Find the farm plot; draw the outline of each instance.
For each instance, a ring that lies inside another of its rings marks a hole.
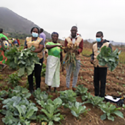
[[[60,125],[58,124],[67,125],[101,125],[99,124],[106,125],[123,125],[125,124],[125,120],[124,119],[116,116],[114,122],[110,120],[101,120],[100,116],[104,114],[99,105],[103,101],[98,102],[98,104],[95,103],[95,98],[93,99],[94,92],[93,81],[93,67],[90,63],[89,61],[90,59],[86,57],[82,56],[81,59],[82,59],[82,63],[85,67],[81,67],[77,85],[84,85],[84,88],[87,88],[88,90],[78,90],[75,96],[71,91],[71,93],[67,95],[74,95],[74,100],[70,97],[67,98],[75,103],[71,106],[69,106],[67,101],[66,100],[64,94],[65,89],[66,91],[66,80],[65,75],[66,77],[66,71],[63,72],[65,73],[61,73],[61,81],[60,88],[58,88],[58,92],[54,93],[53,92],[48,95],[48,99],[53,100],[58,99],[54,102],[56,103],[56,101],[60,102],[57,107],[60,111],[59,112],[58,119],[61,118],[61,119],[60,123],[53,120],[55,125]],[[113,72],[108,71],[107,79],[106,92],[107,95],[121,96],[125,96],[125,78],[124,71],[125,65],[120,64]],[[7,68],[7,69],[0,74],[0,90],[7,90],[7,92],[9,88],[15,88],[9,82],[8,84],[9,77],[7,77],[16,71],[12,70],[11,70]],[[38,111],[35,110],[34,113],[38,112],[37,113],[36,116],[43,115],[49,120],[45,112],[41,110],[45,109],[46,111],[46,107],[43,106],[43,102],[39,102],[39,97],[37,96],[36,95],[40,95],[38,91],[34,96],[32,95],[27,99],[31,102],[35,103],[35,105],[38,109]],[[26,88],[28,87],[27,78],[28,77],[22,77],[18,84],[23,87]],[[41,76],[41,89],[42,91],[46,91],[45,78]],[[83,106],[82,107],[81,113],[77,111],[77,115],[75,114],[74,116],[73,111],[76,108],[75,105]],[[2,114],[0,114],[0,125],[3,125],[2,119],[6,116]],[[125,109],[123,108],[122,108],[118,111],[121,111],[125,118]],[[38,125],[36,120],[32,120],[31,125]],[[85,93],[91,93],[87,95],[88,96],[86,97],[91,99],[86,101]],[[65,102],[67,105],[62,105],[60,100],[58,98],[59,96],[64,104]],[[50,105],[55,105],[50,101],[49,101]],[[88,101],[87,103],[83,104],[80,103],[86,102],[87,101]],[[38,121],[42,120],[40,118],[42,117],[39,117]],[[7,96],[3,99],[7,99],[8,97]],[[76,100],[79,103],[75,104]],[[71,77],[71,84],[73,79]],[[46,101],[44,97],[44,102],[48,101],[47,100]],[[2,109],[3,103],[0,107]],[[62,93],[59,92],[62,91]],[[72,87],[71,85],[70,88]],[[89,100],[94,100],[92,101]]]

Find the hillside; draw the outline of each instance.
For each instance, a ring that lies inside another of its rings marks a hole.
[[[26,34],[30,34],[30,29],[35,26],[38,26],[31,21],[23,17],[8,9],[9,8],[0,7],[0,28],[3,28],[4,30],[4,32],[11,33]],[[48,39],[49,37],[50,39],[50,35],[49,33],[45,31],[45,33]]]

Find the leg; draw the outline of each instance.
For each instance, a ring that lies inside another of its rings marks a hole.
[[[32,94],[33,90],[33,72],[32,74],[28,76],[29,88],[29,89]]]
[[[56,92],[56,87],[54,87],[54,92]]]
[[[37,64],[35,64],[35,75],[36,85],[36,89],[39,88],[40,88],[41,78],[41,69],[42,71],[43,58],[41,59],[40,60],[41,65]]]
[[[95,92],[95,96],[99,96],[99,68],[98,67],[96,68],[95,66],[94,71],[94,84]]]
[[[76,63],[76,68],[73,73],[73,82],[72,87],[74,88],[76,86],[78,78],[78,76],[80,68],[80,61],[79,59]]]
[[[105,96],[105,92],[106,80],[107,72],[107,68],[100,68],[100,76],[101,84],[100,93],[100,97],[104,97]]]
[[[72,64],[70,64],[69,67],[66,68],[66,73],[67,71],[66,78],[66,85],[68,89],[70,86],[70,79],[72,71]]]

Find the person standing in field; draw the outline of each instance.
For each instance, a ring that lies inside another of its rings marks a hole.
[[[76,28],[78,27],[74,26],[71,28],[71,35],[67,38],[65,40],[65,47],[67,47],[68,43],[72,43],[73,44],[73,48],[76,43],[78,48],[77,50],[76,48],[74,52],[77,60],[76,63],[76,69],[74,71],[73,70],[73,65],[72,63],[67,67],[66,68],[66,73],[67,71],[66,78],[66,85],[68,90],[70,86],[70,80],[71,74],[72,72],[73,71],[73,77],[72,89],[73,91],[77,90],[75,89],[77,82],[79,72],[80,68],[80,53],[82,52],[83,48],[83,39],[79,36],[81,35],[77,34],[78,29]],[[65,53],[69,51],[64,50]]]
[[[45,49],[46,36],[44,32],[44,29],[40,28],[40,33],[39,37],[42,38],[43,38],[44,46]],[[45,54],[44,49],[43,48],[43,58]]]
[[[44,46],[45,48],[46,36],[44,32],[44,29],[40,28],[40,33],[39,37],[42,38],[43,38]]]
[[[105,47],[110,47],[112,49],[111,45],[110,45],[109,41],[103,39],[103,33],[100,31],[96,33],[96,40],[97,42],[93,45],[92,49],[93,53],[92,53],[90,62],[93,64],[94,64],[94,86],[95,96],[97,96],[104,97],[105,95],[106,77],[107,75],[107,67],[105,66],[100,66],[98,62],[97,57],[100,52],[102,47],[107,46]],[[101,87],[99,87],[99,80],[101,83]]]
[[[35,66],[34,70],[32,74],[28,76],[29,88],[29,89],[32,94],[34,90],[33,87],[33,74],[35,73],[36,88],[36,89],[39,88],[40,88],[41,78],[41,73],[43,61],[43,55],[42,51],[44,48],[44,42],[42,38],[38,37],[40,32],[39,33],[39,28],[35,27],[34,26],[31,30],[32,37],[27,37],[25,41],[25,45],[24,45],[25,47],[23,48],[29,48],[33,46],[35,47],[35,50],[32,52],[37,53],[38,59],[39,57],[39,63],[40,61],[41,65],[37,64],[35,64]]]
[[[2,69],[0,71],[2,71],[8,66],[5,64],[7,60],[7,57],[5,55],[5,51],[8,47],[9,49],[10,44],[9,46],[8,38],[3,34],[3,30],[4,29],[0,28],[0,64],[2,67]]]
[[[60,61],[62,65],[62,51],[61,47],[62,45],[56,41],[58,41],[59,34],[57,32],[53,32],[51,36],[52,38],[52,42],[48,42],[46,45],[46,47],[48,50],[47,64],[46,69],[45,83],[48,85],[48,91],[51,92],[51,87],[54,87],[54,93],[56,90],[56,88],[60,86]]]

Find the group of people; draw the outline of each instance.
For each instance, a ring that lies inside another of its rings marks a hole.
[[[33,85],[33,74],[35,74],[36,88],[40,88],[41,79],[41,75],[42,65],[44,60],[45,52],[44,53],[45,47],[48,51],[47,62],[46,69],[45,84],[49,85],[48,86],[47,90],[50,92],[51,92],[51,88],[54,87],[54,93],[56,90],[56,88],[60,86],[60,63],[62,66],[62,71],[64,70],[62,61],[63,63],[62,47],[67,47],[68,43],[72,43],[74,48],[74,44],[78,46],[76,48],[74,51],[76,58],[76,67],[74,71],[72,62],[69,66],[66,67],[66,81],[67,91],[70,87],[70,78],[73,71],[73,77],[72,90],[75,91],[79,72],[80,68],[80,61],[81,57],[80,55],[83,50],[83,40],[80,34],[78,34],[78,28],[75,26],[73,26],[70,31],[71,31],[71,34],[65,40],[64,45],[58,43],[59,34],[57,32],[53,32],[51,35],[52,41],[48,42],[45,45],[46,37],[43,31],[45,30],[34,27],[31,30],[31,37],[27,37],[24,44],[24,48],[30,48],[32,45],[35,46],[35,50],[33,51],[35,54],[36,52],[39,59],[39,61],[41,65],[37,64],[35,64],[35,66],[34,70],[32,74],[28,76],[29,88],[29,89],[32,94],[34,90]],[[109,41],[103,39],[103,33],[101,32],[97,32],[96,35],[96,41],[97,41],[94,45],[93,43],[91,58],[90,62],[94,65],[94,78],[95,96],[105,97],[106,74],[107,76],[107,67],[103,67],[99,65],[98,61],[96,58],[100,52],[102,47],[105,46],[110,47],[111,49],[111,44],[110,46]],[[66,49],[64,49],[64,53],[66,53],[69,51]],[[99,87],[99,81],[101,81],[101,87]]]

